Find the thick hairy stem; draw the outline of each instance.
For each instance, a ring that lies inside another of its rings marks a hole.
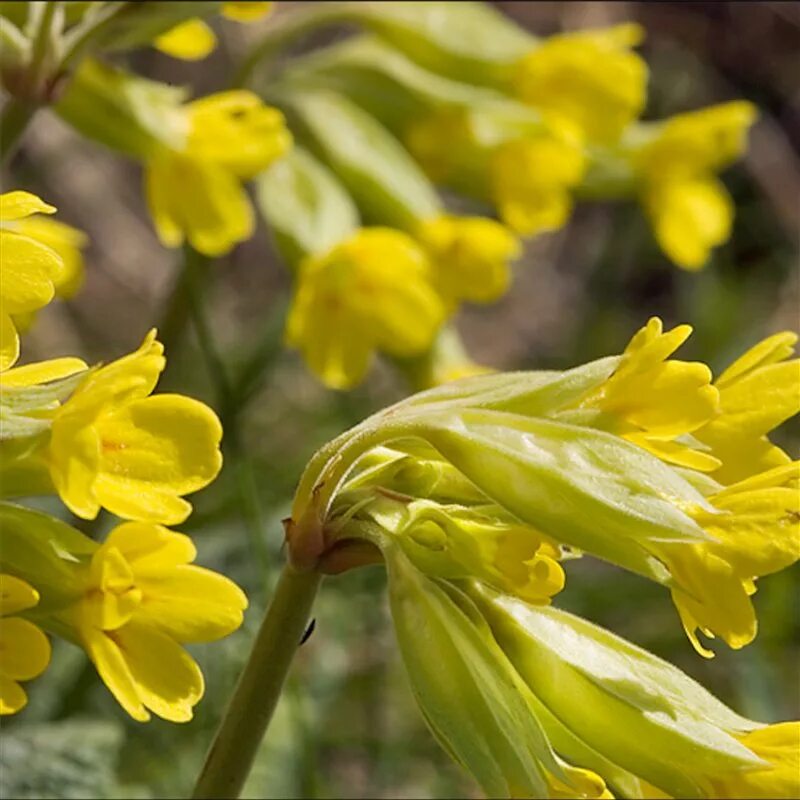
[[[238,798],[256,754],[279,700],[292,660],[304,634],[321,578],[318,572],[299,573],[288,564],[284,569],[251,651],[250,656],[215,736],[193,793],[193,798]]]

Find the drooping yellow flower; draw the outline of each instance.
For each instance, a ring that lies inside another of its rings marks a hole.
[[[739,158],[745,150],[748,130],[757,116],[754,107],[748,102],[739,101],[713,106],[699,111],[676,115],[658,127],[653,137],[634,155],[634,167],[639,176],[641,200],[653,226],[656,238],[661,248],[678,266],[691,270],[701,269],[708,260],[711,250],[729,239],[734,214],[733,205],[725,187],[714,175]]]
[[[635,24],[623,24],[611,28],[573,32],[547,38],[517,64],[513,82],[518,96],[544,113],[549,119],[558,123],[567,122],[576,126],[586,138],[603,142],[615,141],[627,125],[639,116],[646,100],[647,67],[643,60],[630,50],[643,39],[643,29]]]
[[[532,235],[561,227],[566,223],[573,205],[570,189],[579,183],[585,170],[585,160],[581,149],[567,140],[544,134],[511,141],[497,147],[490,161],[489,176],[492,196],[503,221],[520,235]]]
[[[75,514],[85,519],[94,519],[102,506],[122,518],[171,524],[182,522],[191,513],[191,505],[182,496],[201,489],[214,479],[221,467],[220,440],[223,431],[214,412],[202,403],[184,396],[171,394],[150,396],[165,365],[162,345],[156,341],[153,329],[137,351],[89,373],[65,403],[54,412],[47,457],[52,481],[63,501]]]
[[[800,559],[800,462],[792,462],[737,483],[710,497],[714,512],[701,509],[690,510],[689,514],[715,541],[701,544],[663,545],[662,555],[679,587],[672,590],[672,595],[687,634],[698,652],[708,658],[714,654],[702,646],[695,634],[698,628],[709,636],[719,635],[730,647],[740,648],[752,641],[756,634],[757,621],[750,597],[756,591],[754,579],[786,568]]]
[[[211,27],[200,18],[191,18],[159,35],[152,44],[162,52],[173,57],[189,61],[202,60],[216,48],[217,39]],[[242,23],[252,22],[263,17],[272,10],[274,2],[230,2],[222,4],[221,12],[224,17]]]
[[[39,596],[35,589],[22,580],[7,574],[0,574],[0,715],[15,714],[27,704],[27,696],[19,682],[34,679],[45,670],[49,662],[51,649],[48,639],[40,629],[29,621],[13,615],[37,605]]]
[[[510,262],[519,256],[521,248],[518,240],[506,227],[491,219],[480,217],[461,217],[450,215],[442,215],[421,222],[416,236],[428,253],[432,263],[434,284],[448,309],[452,309],[462,300],[480,303],[494,302],[505,293],[510,282]]]
[[[723,463],[711,476],[725,485],[789,462],[789,456],[780,448],[769,441],[766,434],[800,411],[800,359],[787,360],[792,353],[798,336],[790,332],[782,332],[769,337],[750,349],[722,373],[714,384],[719,392],[721,413],[695,432],[695,437],[710,447],[713,455]]]
[[[168,246],[178,246],[186,238],[199,252],[216,257],[227,252],[236,244],[250,237],[254,227],[254,213],[241,182],[251,179],[291,147],[291,138],[280,112],[266,105],[250,91],[237,90],[214,94],[185,105],[186,140],[182,151],[162,147],[146,165],[145,186],[148,205],[161,241]]]
[[[680,325],[664,334],[661,319],[654,317],[635,334],[626,348],[615,372],[579,402],[578,407],[599,409],[604,415],[613,432],[645,448],[666,461],[704,471],[714,470],[720,462],[710,454],[693,448],[678,441],[680,437],[698,430],[717,414],[720,393],[711,383],[713,374],[704,363],[668,360],[670,355],[684,343],[691,333],[691,325]]]
[[[286,334],[288,343],[300,349],[310,369],[329,387],[341,389],[352,387],[363,378],[375,349],[401,358],[417,355],[429,348],[444,318],[443,305],[432,284],[431,265],[423,250],[406,234],[388,228],[363,228],[327,252],[307,259],[300,267],[296,294],[288,317]]]
[[[800,798],[800,722],[784,722],[757,729],[738,737],[742,743],[767,763],[764,768],[729,773],[713,780],[713,797],[734,800],[771,800],[775,798]]]
[[[208,642],[224,637],[240,627],[248,600],[238,586],[224,576],[192,564],[197,552],[189,537],[150,523],[125,523],[116,527],[93,555],[85,576],[85,590],[81,600],[61,615],[96,666],[98,673],[125,711],[138,721],[148,721],[151,712],[168,721],[183,722],[192,719],[193,707],[203,696],[204,682],[200,668],[181,644],[187,642]]]
[[[53,298],[56,284],[61,283],[66,272],[64,262],[57,252],[33,233],[25,233],[14,228],[35,214],[52,214],[57,210],[32,194],[22,191],[14,191],[0,195],[0,370],[5,370],[14,364],[19,356],[19,338],[11,315],[26,314],[47,305]]]

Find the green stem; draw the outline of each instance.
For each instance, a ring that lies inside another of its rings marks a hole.
[[[39,106],[34,103],[16,98],[9,98],[3,108],[0,118],[0,165],[5,165],[13,154],[28,124]]]
[[[241,437],[240,420],[240,406],[225,364],[217,348],[204,308],[204,296],[210,263],[209,259],[187,245],[183,273],[178,283],[185,291],[187,312],[195,328],[201,352],[215,390],[217,406],[225,435],[225,447],[232,457],[235,467],[235,482],[240,495],[245,523],[260,576],[267,577],[269,570],[269,557],[263,537],[264,527],[260,498],[252,464]]]
[[[282,572],[274,595],[255,640],[249,657],[207,756],[193,793],[192,798],[238,798],[257,752],[279,700],[289,668],[307,625],[312,607],[322,576],[315,572],[298,573],[287,564]]]

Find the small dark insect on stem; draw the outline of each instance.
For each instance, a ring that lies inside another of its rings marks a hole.
[[[299,643],[299,646],[302,646],[311,636],[315,629],[316,625],[316,618],[312,618]]]

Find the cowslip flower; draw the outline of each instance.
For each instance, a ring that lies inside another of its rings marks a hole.
[[[115,527],[100,547],[94,545],[89,560],[77,567],[79,588],[73,603],[54,614],[53,624],[64,629],[85,649],[107,687],[127,713],[137,721],[146,722],[151,712],[168,721],[183,722],[192,719],[192,710],[204,693],[204,679],[196,662],[181,645],[185,643],[215,641],[240,627],[248,600],[238,586],[224,576],[193,564],[197,552],[190,538],[155,524],[130,522]]]
[[[27,695],[20,685],[20,681],[29,681],[43,673],[50,660],[50,644],[43,632],[31,622],[16,615],[33,607],[39,602],[39,596],[35,589],[19,578],[6,574],[0,574],[0,715],[15,714],[27,704]]]
[[[580,182],[585,169],[585,160],[582,150],[569,140],[546,134],[509,141],[497,147],[491,158],[489,173],[492,197],[503,221],[519,234],[528,236],[559,228],[565,224],[571,213],[573,202],[570,190]]]
[[[573,32],[548,37],[518,62],[514,70],[512,83],[518,97],[543,112],[546,118],[558,124],[566,122],[576,127],[586,139],[604,142],[616,140],[626,126],[640,115],[646,99],[647,67],[643,60],[630,50],[643,39],[643,29],[635,24],[623,24],[611,28]]]
[[[421,221],[415,236],[428,253],[433,265],[433,278],[435,287],[448,309],[454,309],[460,301],[487,303],[497,301],[507,290],[511,279],[510,264],[521,252],[520,243],[508,228],[491,219],[479,217],[461,217],[445,214]]]
[[[634,335],[623,353],[618,365],[609,378],[593,388],[576,404],[579,409],[598,409],[604,417],[596,423],[647,449],[665,461],[709,472],[720,465],[719,460],[710,454],[682,443],[679,438],[698,430],[716,416],[719,406],[719,392],[712,384],[712,372],[705,364],[669,359],[670,355],[683,344],[693,331],[690,325],[680,325],[664,333],[662,321],[656,316]]]
[[[0,370],[6,370],[14,364],[19,356],[19,338],[12,315],[26,314],[47,305],[54,297],[56,285],[62,283],[66,271],[63,259],[48,243],[39,239],[35,230],[27,233],[14,228],[37,214],[52,214],[57,210],[32,194],[22,191],[14,191],[0,195],[0,304]]]
[[[425,253],[413,239],[398,231],[386,228],[363,228],[327,252],[309,257],[300,265],[295,296],[287,320],[286,338],[289,344],[300,349],[310,369],[328,386],[339,389],[349,388],[362,380],[375,349],[399,357],[419,355],[429,347],[444,318],[443,306],[432,284],[431,266]]]
[[[189,61],[202,60],[216,48],[217,39],[211,27],[200,18],[191,18],[157,36],[152,44],[160,51],[173,57]],[[228,19],[245,23],[255,21],[269,14],[274,6],[274,2],[227,2],[222,4],[221,14]]]
[[[712,250],[730,237],[734,213],[732,200],[716,174],[741,156],[746,146],[746,135],[756,116],[755,108],[749,102],[739,101],[712,106],[698,111],[676,115],[663,123],[650,126],[650,134],[633,155],[634,169],[638,176],[641,201],[651,221],[659,246],[678,266],[691,270],[703,268]]]
[[[213,480],[221,468],[219,445],[222,433],[218,418],[206,405],[190,398],[173,394],[150,396],[165,365],[162,347],[152,329],[137,351],[88,373],[70,397],[53,413],[50,439],[47,444],[47,459],[52,482],[61,498],[73,513],[85,519],[94,519],[102,506],[123,518],[172,524],[183,521],[191,512],[191,505],[182,496],[201,489]]]
[[[790,458],[782,449],[768,440],[767,434],[786,420],[800,412],[800,359],[789,360],[798,338],[793,332],[781,332],[767,338],[750,349],[720,374],[714,384],[719,394],[719,413],[694,433],[695,437],[708,447],[721,464],[710,476],[723,484],[733,483],[789,462]]]
[[[181,147],[162,146],[157,148],[145,165],[145,189],[148,206],[160,239],[167,246],[176,247],[186,239],[198,252],[216,257],[227,252],[236,244],[250,237],[254,228],[254,212],[241,182],[251,179],[287,151],[291,144],[291,137],[278,110],[265,105],[255,94],[240,89],[211,95],[186,104],[181,111],[187,134]]]

